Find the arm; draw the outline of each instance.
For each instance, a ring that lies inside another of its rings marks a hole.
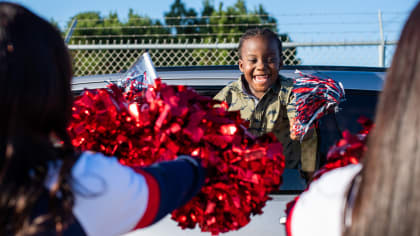
[[[318,138],[314,127],[309,129],[301,143],[301,170],[308,173],[313,173],[316,169],[316,164],[318,144]],[[290,126],[290,138],[293,140],[299,140],[301,136],[297,136],[293,131],[292,128],[295,121],[296,113],[295,107],[292,102],[294,98],[294,94],[290,92],[289,98],[287,106],[287,115],[289,120]]]
[[[230,90],[230,86],[228,85],[221,90],[213,97],[213,100],[216,100],[222,102],[226,102],[228,104],[228,108],[229,108],[232,102],[231,92]],[[216,104],[215,107],[217,108],[221,106],[220,104]]]
[[[183,205],[199,191],[204,181],[205,171],[198,162],[185,156],[173,161],[163,162],[144,168],[133,168],[121,165],[116,158],[107,157],[99,153],[84,152],[71,170],[75,183],[73,190],[75,197],[74,214],[88,235],[119,235],[140,228],[145,227],[156,222],[173,210]]]
[[[213,98],[214,100],[221,101],[226,101],[227,94],[226,87],[225,87],[217,93]]]
[[[318,139],[316,132],[313,132],[311,136],[305,139],[301,142],[301,167],[302,171],[307,172],[314,172],[316,169]]]
[[[180,156],[177,160],[158,163],[137,171],[148,178],[153,178],[148,186],[157,185],[152,187],[157,189],[158,191],[152,196],[159,200],[156,211],[150,215],[148,221],[139,222],[136,228],[141,228],[154,223],[158,221],[173,210],[182,206],[198,193],[204,183],[205,172],[200,163],[196,160],[188,156]]]

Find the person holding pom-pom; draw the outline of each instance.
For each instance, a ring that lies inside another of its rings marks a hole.
[[[120,164],[117,159],[89,151],[78,153],[74,150],[66,129],[71,115],[72,99],[71,86],[72,70],[69,54],[59,32],[49,23],[17,4],[1,2],[0,7],[0,192],[0,235],[119,235],[154,223],[173,210],[183,205],[199,191],[204,181],[205,172],[199,160],[186,156],[180,156],[176,160],[164,162],[143,168],[131,168]]]
[[[249,131],[253,134],[259,136],[265,133],[273,132],[279,141],[283,144],[286,161],[286,168],[298,168],[300,161],[300,169],[303,173],[306,179],[309,180],[316,168],[317,146],[317,136],[313,128],[309,131],[301,143],[300,138],[291,128],[295,122],[296,112],[294,102],[293,85],[293,80],[280,75],[279,71],[283,63],[281,56],[282,54],[282,44],[277,35],[272,31],[268,29],[261,29],[257,28],[246,31],[240,39],[238,50],[239,58],[239,68],[242,73],[241,77],[221,90],[213,99],[227,102],[229,111],[239,110],[242,118],[249,121]]]

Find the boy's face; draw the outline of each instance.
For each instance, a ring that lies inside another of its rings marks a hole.
[[[261,98],[265,93],[276,81],[278,77],[278,73],[282,63],[279,53],[279,49],[276,41],[271,39],[271,40],[261,36],[255,36],[244,41],[241,50],[241,57],[239,60],[239,66],[240,70],[244,75],[251,93],[258,98]]]

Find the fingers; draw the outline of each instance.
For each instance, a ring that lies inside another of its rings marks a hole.
[[[299,136],[298,138],[296,135],[292,130],[290,133],[290,138],[293,140],[298,140]]]
[[[295,121],[294,117],[293,119],[289,119],[289,123],[290,137],[293,140],[297,140],[299,138],[296,134],[293,129]]]
[[[294,131],[294,129],[295,119],[289,119],[289,124],[290,136],[291,140],[300,140],[301,136],[302,135],[297,135]],[[300,141],[303,141],[308,139],[313,136],[314,131],[314,127],[311,127],[304,135],[303,140]]]

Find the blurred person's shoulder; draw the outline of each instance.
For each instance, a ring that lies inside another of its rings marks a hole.
[[[312,234],[313,235],[341,235],[344,210],[346,200],[347,192],[355,176],[358,174],[362,167],[360,164],[352,164],[347,166],[331,170],[323,175],[318,179],[313,181],[310,185],[307,190],[302,193],[298,198],[294,207],[290,218],[292,235],[296,236]]]

